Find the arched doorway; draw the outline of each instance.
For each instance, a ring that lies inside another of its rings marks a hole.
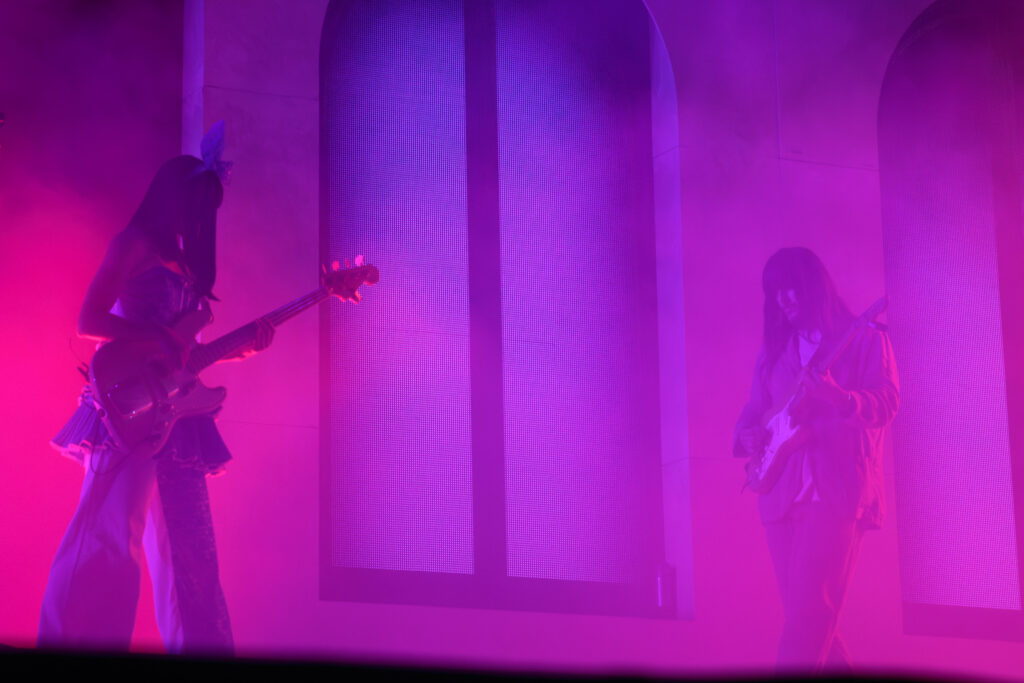
[[[887,69],[879,109],[879,148],[884,248],[891,334],[898,355],[903,397],[901,412],[893,431],[896,466],[897,512],[905,625],[907,632],[997,638],[1024,638],[1024,614],[1021,610],[1022,495],[1024,491],[1024,371],[1020,349],[1024,341],[1024,245],[1021,209],[1021,96],[1022,55],[1015,39],[1024,25],[1019,3],[939,1],[920,16],[903,38]]]

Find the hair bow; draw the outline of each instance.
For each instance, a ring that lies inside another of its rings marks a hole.
[[[209,170],[215,173],[222,183],[228,183],[233,162],[221,160],[225,145],[225,123],[223,119],[212,125],[201,141],[200,152],[203,165],[196,173]]]

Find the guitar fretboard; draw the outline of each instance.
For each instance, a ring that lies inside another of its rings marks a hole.
[[[812,360],[814,367],[821,373],[825,372],[845,349],[859,329],[871,323],[887,307],[887,297],[882,297],[853,321],[846,333],[833,344],[829,349],[823,350],[823,357],[817,359],[818,353]]]
[[[207,343],[196,347],[190,355],[187,366],[192,373],[196,373],[225,357],[231,356],[253,342],[258,330],[258,321],[253,321]],[[331,296],[326,288],[321,287],[272,311],[263,316],[272,326],[276,327],[306,309]]]

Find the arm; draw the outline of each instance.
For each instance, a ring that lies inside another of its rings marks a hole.
[[[111,314],[110,310],[131,274],[137,270],[147,256],[147,247],[140,238],[124,230],[113,238],[100,265],[87,290],[79,315],[77,325],[79,336],[96,340],[110,340],[115,338],[138,339],[144,337],[147,325]]]
[[[852,422],[863,428],[875,429],[884,427],[894,418],[899,406],[899,386],[894,354],[887,333],[866,328],[854,342],[860,346],[858,359],[860,372],[854,389],[846,389],[837,384],[829,371],[821,374],[805,369],[800,378],[810,396],[832,405],[842,419]]]
[[[102,262],[88,288],[78,317],[77,326],[79,336],[102,341],[115,339],[138,340],[159,340],[172,358],[178,358],[182,364],[187,350],[184,343],[168,328],[155,324],[130,320],[109,312],[129,278],[142,267],[150,256],[150,248],[144,239],[126,229],[114,237],[109,246]]]
[[[744,438],[744,433],[750,430],[758,432],[762,429],[761,418],[769,406],[765,391],[761,380],[765,358],[765,351],[762,347],[759,353],[755,364],[749,397],[734,428],[733,453],[734,457],[748,457],[753,454],[744,442],[750,438]]]
[[[855,421],[865,428],[881,428],[887,425],[895,416],[898,410],[900,398],[898,373],[893,349],[887,333],[876,330],[868,330],[862,357],[862,373],[860,386],[850,391],[849,405],[847,419]]]
[[[218,363],[239,361],[247,358],[267,348],[273,339],[275,328],[269,321],[262,317],[251,323],[246,327],[254,327],[252,340],[249,344],[233,354],[220,359]]]

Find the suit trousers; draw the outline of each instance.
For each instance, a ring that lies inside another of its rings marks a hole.
[[[171,458],[134,458],[109,450],[99,450],[85,460],[86,472],[78,505],[52,563],[41,610],[38,635],[38,646],[46,648],[128,651],[140,593],[141,555],[144,550],[152,584],[157,622],[167,653],[230,654],[233,650],[231,628],[219,577],[205,473],[182,467]]]
[[[850,671],[850,661],[845,645],[837,631],[838,618],[861,543],[863,531],[856,521],[843,519],[836,515],[827,504],[820,502],[795,502],[782,520],[765,524],[767,538],[784,610],[785,620],[778,650],[778,668],[779,672],[808,671]]]

